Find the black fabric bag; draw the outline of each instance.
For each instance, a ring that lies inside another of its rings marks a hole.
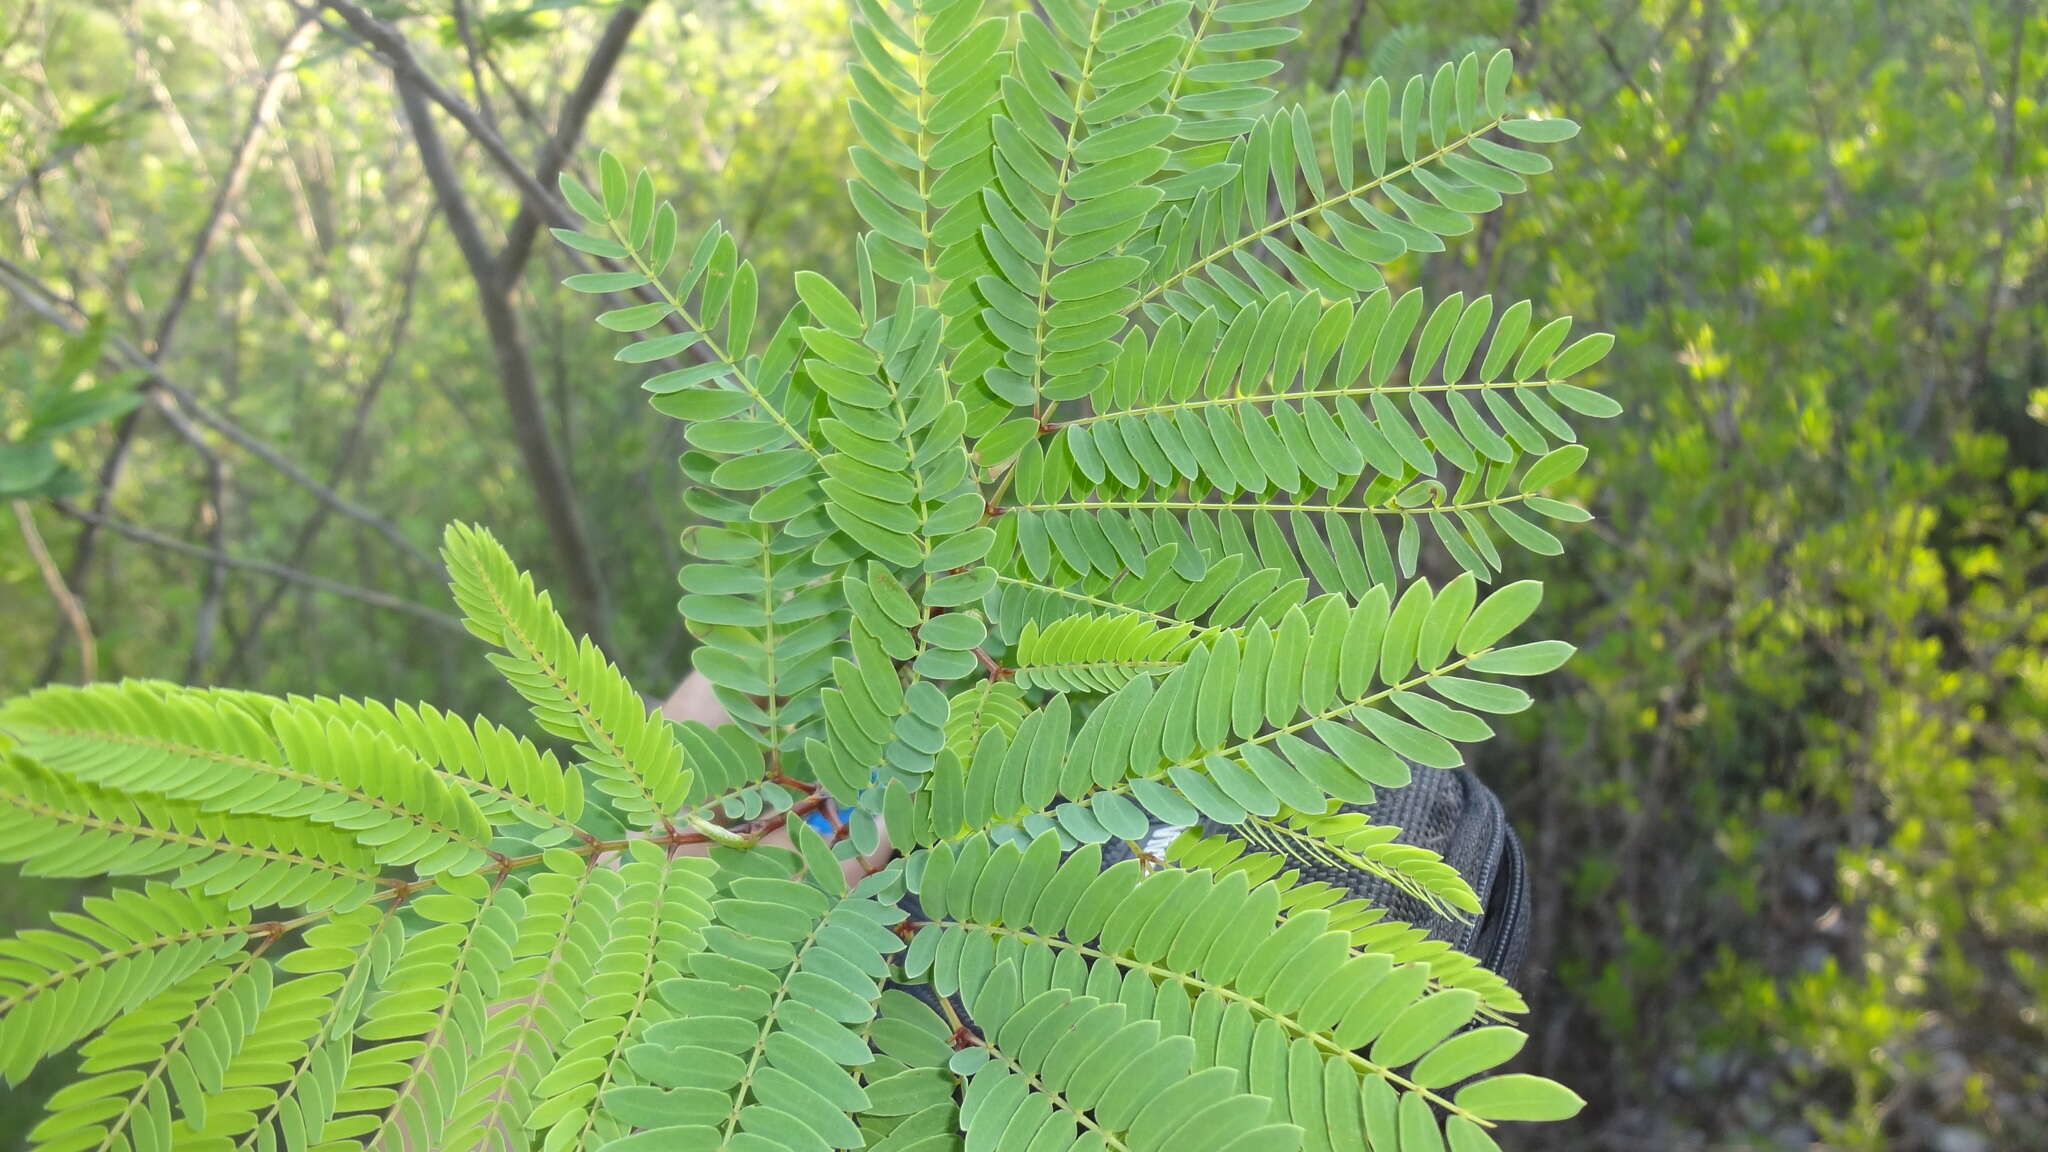
[[[1372,805],[1347,805],[1344,810],[1364,813],[1374,821],[1403,828],[1396,841],[1436,851],[1470,883],[1483,908],[1481,915],[1468,919],[1439,915],[1422,902],[1369,874],[1283,854],[1305,879],[1329,883],[1387,909],[1391,915],[1468,954],[1512,984],[1516,982],[1527,951],[1532,910],[1525,857],[1497,796],[1468,770],[1445,771],[1420,768],[1406,787],[1381,790]],[[1156,824],[1144,847],[1158,853],[1183,829]],[[1104,867],[1131,856],[1130,846],[1112,839],[1102,846]],[[938,998],[928,985],[917,984],[905,989],[937,1010]],[[905,895],[901,905],[917,919],[923,917],[914,895]],[[1228,835],[1227,826],[1207,829]],[[955,999],[954,1008],[964,1017],[964,1008]]]
[[[1468,881],[1481,902],[1482,914],[1468,919],[1436,913],[1427,904],[1375,877],[1348,868],[1280,852],[1305,880],[1320,881],[1346,890],[1469,955],[1513,984],[1527,953],[1531,911],[1525,857],[1497,796],[1469,770],[1443,771],[1418,767],[1408,786],[1382,790],[1371,805],[1346,805],[1344,810],[1366,814],[1373,822],[1401,827],[1398,842],[1435,851]],[[1156,825],[1146,847],[1159,852],[1181,829]],[[1103,845],[1105,866],[1131,854],[1129,848],[1117,840]],[[1204,824],[1207,832],[1230,835],[1229,827]]]
[[[1408,786],[1382,791],[1372,804],[1348,806],[1377,822],[1403,828],[1396,841],[1437,852],[1470,883],[1482,906],[1482,915],[1466,920],[1437,914],[1419,900],[1372,876],[1303,861],[1304,877],[1343,887],[1473,957],[1511,983],[1515,982],[1528,950],[1531,905],[1526,862],[1521,845],[1496,795],[1471,772],[1418,769]]]

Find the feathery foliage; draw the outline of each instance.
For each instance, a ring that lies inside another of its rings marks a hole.
[[[82,1040],[83,1074],[30,1136],[40,1148],[893,1149],[1488,1150],[1499,1122],[1569,1117],[1580,1101],[1562,1085],[1497,1069],[1522,1047],[1521,998],[1497,975],[1342,890],[1302,881],[1282,857],[1359,869],[1455,916],[1480,912],[1472,887],[1440,859],[1342,807],[1442,768],[1531,698],[1507,680],[1554,670],[1570,645],[1514,637],[1542,598],[1535,581],[1500,582],[1512,551],[1560,548],[1537,521],[1587,518],[1543,493],[1586,458],[1570,418],[1618,410],[1582,380],[1612,342],[1517,303],[1402,291],[1416,264],[1549,167],[1538,150],[1576,131],[1513,94],[1507,52],[1340,94],[1313,112],[1261,84],[1302,0],[1060,0],[1011,16],[972,0],[855,0],[852,200],[867,224],[850,286],[802,272],[790,313],[762,323],[756,274],[721,227],[688,241],[647,177],[603,156],[598,189],[562,184],[590,228],[557,236],[612,268],[570,278],[574,292],[649,291],[653,301],[603,313],[661,414],[685,421],[691,511],[680,610],[701,641],[694,659],[734,718],[720,727],[663,720],[482,528],[452,526],[443,545],[456,603],[548,743],[422,705],[263,696],[145,682],[47,689],[0,707],[0,857],[44,875],[150,877],[0,946],[0,1074],[11,1080]],[[1148,842],[1161,825],[1187,828],[1169,848],[1101,867],[1106,841]]]

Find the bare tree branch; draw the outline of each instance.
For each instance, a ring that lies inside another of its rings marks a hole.
[[[285,38],[275,58],[259,80],[244,129],[236,144],[226,173],[216,189],[214,197],[145,348],[146,358],[157,362],[166,355],[197,282],[198,274],[222,229],[231,225],[233,212],[244,191],[262,139],[274,117],[286,86],[283,79],[295,70],[317,27],[313,22],[302,18]],[[92,508],[101,515],[106,515],[144,412],[140,406],[124,416],[116,426],[114,442],[100,466]],[[82,587],[93,558],[98,526],[89,522],[79,531],[65,576],[68,586]],[[45,670],[54,667],[54,646]],[[155,381],[144,381],[145,390],[154,387]],[[208,582],[217,585],[218,571]],[[217,475],[218,460],[212,462]]]
[[[526,170],[501,137],[468,105],[427,74],[398,31],[347,0],[318,0],[322,5],[341,16],[351,31],[398,77],[412,79],[424,96],[447,113],[509,179],[522,199],[522,213],[533,216],[532,229],[541,224],[580,230],[585,223],[566,207],[556,192]],[[587,106],[575,111],[578,99],[593,103],[617,60],[604,57],[619,50],[638,19],[637,5],[615,13],[567,106],[555,139],[561,143],[543,156],[542,170],[558,176],[589,111]],[[517,244],[518,232],[508,232],[506,268],[523,268],[533,238]],[[655,303],[662,298],[652,285],[640,285],[631,294],[642,303]],[[670,332],[689,331],[687,323],[673,314],[663,321]],[[693,362],[703,362],[710,353],[700,346],[687,353]],[[588,270],[588,262],[577,252],[569,255],[576,267]],[[609,308],[621,306],[616,293],[601,296]],[[622,18],[629,10],[634,17],[629,23]],[[573,121],[565,117],[575,110]]]
[[[403,72],[393,72],[401,105],[437,199],[478,290],[478,299],[499,368],[500,388],[511,419],[514,436],[536,497],[538,509],[568,577],[569,592],[580,608],[584,625],[601,648],[608,637],[608,605],[602,576],[585,532],[571,482],[549,430],[529,351],[494,256],[482,234],[433,121],[433,114],[420,87]]]
[[[1346,26],[1340,35],[1326,87],[1334,89],[1342,83],[1348,63],[1353,56],[1363,51],[1364,27],[1370,0],[1355,0]]]
[[[221,564],[231,568],[259,573],[300,584],[319,591],[375,607],[409,615],[456,633],[467,632],[461,622],[448,614],[386,593],[330,580],[271,561],[230,555],[143,527],[96,515],[67,501],[57,500],[51,504],[65,515],[97,525],[114,534],[174,553]]]
[[[543,520],[567,570],[570,595],[578,602],[600,646],[606,642],[609,608],[603,576],[586,534],[569,472],[549,427],[532,359],[511,301],[542,224],[580,226],[551,188],[612,75],[642,14],[638,5],[622,6],[612,14],[559,112],[556,129],[543,148],[533,173],[515,158],[490,121],[441,85],[423,66],[399,31],[348,0],[320,0],[321,6],[338,16],[389,68],[435,195],[478,289],[479,301],[498,362],[501,391]],[[429,104],[440,107],[465,131],[521,192],[521,207],[506,231],[504,247],[493,254],[438,133]]]
[[[364,523],[420,568],[437,572],[440,563],[408,540],[393,522],[343,497],[315,479],[280,451],[211,409],[165,375],[160,366],[127,341],[112,336],[103,355],[144,374],[153,405],[169,417],[182,413],[253,455],[341,515]],[[17,265],[0,257],[0,282],[25,306],[68,332],[77,332],[85,320],[76,306],[43,286]],[[175,406],[164,402],[165,395],[176,401]]]
[[[534,178],[542,187],[553,188],[568,158],[580,139],[592,109],[608,83],[644,10],[630,5],[614,11],[586,62],[577,84],[564,101],[553,136],[543,148]],[[530,201],[524,201],[508,229],[499,262],[500,277],[509,284],[521,275],[543,219]]]
[[[421,65],[402,36],[391,26],[348,0],[320,0],[320,4],[340,17],[351,32],[376,52],[396,79],[439,107],[470,135],[513,184],[523,198],[552,225],[576,228],[581,224],[552,191],[539,182],[477,111],[441,84]]]
[[[393,317],[381,338],[383,352],[367,379],[327,477],[327,484],[339,492],[355,460],[369,419],[405,343],[413,309],[422,254],[431,231],[433,215],[430,211],[419,225],[401,273],[400,297]],[[227,663],[226,678],[235,679],[259,641],[267,623],[286,593],[286,585],[279,585],[257,603]],[[284,563],[300,568],[334,511],[322,503],[301,527]]]
[[[233,225],[235,206],[241,199],[267,126],[272,122],[285,89],[284,79],[295,70],[318,27],[311,20],[303,20],[288,33],[275,59],[263,76],[244,131],[237,143],[228,168],[216,189],[208,214],[191,244],[190,251],[158,320],[151,338],[143,349],[153,359],[161,359],[168,353],[175,331],[193,292],[199,272],[221,230]]]

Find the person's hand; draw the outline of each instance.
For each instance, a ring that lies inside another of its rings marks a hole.
[[[717,699],[709,681],[699,673],[692,671],[660,706],[663,715],[674,721],[694,720],[709,725],[723,724],[730,718]],[[844,862],[843,868],[848,884],[854,884],[892,858],[894,853],[884,833],[880,846],[869,856],[857,856]],[[777,828],[762,839],[762,843],[788,847],[794,846],[787,828]],[[702,854],[704,846],[694,846],[684,851]]]

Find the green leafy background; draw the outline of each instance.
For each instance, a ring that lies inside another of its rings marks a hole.
[[[1321,0],[1271,84],[1301,98],[1411,74],[1469,51],[1513,47],[1524,85],[1588,128],[1534,196],[1514,198],[1423,273],[1424,295],[1528,299],[1618,338],[1597,379],[1626,408],[1562,498],[1590,497],[1598,538],[1522,570],[1550,585],[1538,626],[1583,648],[1474,765],[1501,793],[1531,853],[1539,914],[1525,993],[1534,1040],[1517,1065],[1570,1083],[1591,1101],[1579,1119],[1528,1135],[1561,1147],[2023,1147],[2048,1125],[2043,1013],[2048,1004],[2048,580],[2048,344],[2048,28],[2026,0],[1480,0]],[[317,37],[294,73],[227,236],[204,263],[162,371],[430,553],[445,521],[487,522],[558,588],[468,275],[431,199],[379,66],[338,41]],[[148,342],[247,114],[246,88],[292,23],[289,6],[217,2],[59,5],[0,2],[0,256],[102,321],[71,339],[13,297],[0,306],[0,482],[62,561],[78,529],[49,499],[86,503],[135,379],[103,353]],[[799,266],[848,283],[850,44],[839,5],[812,1],[662,3],[643,18],[587,137],[648,165],[684,221],[722,220],[758,271],[763,313],[778,314]],[[151,543],[109,538],[83,594],[106,675],[158,676],[255,688],[416,699],[511,716],[518,707],[455,633],[382,605],[293,583],[247,568],[226,575],[215,638],[194,658],[208,565]],[[660,694],[690,661],[677,614],[680,425],[646,418],[637,380],[558,281],[573,270],[543,244],[514,300],[610,601],[611,648],[642,689]],[[318,506],[259,461],[227,450],[232,500],[213,507],[206,460],[156,419],[145,421],[111,512],[177,540],[222,546],[407,603],[439,606],[440,581],[371,531],[340,519],[301,539]],[[609,15],[602,6],[469,0],[461,23],[486,46],[485,92],[522,156],[540,145],[516,104],[553,107]],[[78,677],[79,661],[22,535],[0,528],[0,692]],[[450,86],[474,96],[454,4],[381,4]],[[22,924],[82,898],[74,885],[1,879],[0,902]],[[454,162],[486,215],[509,219],[517,198],[473,149],[455,147]],[[6,1098],[9,1133],[31,1116],[41,1079]],[[345,468],[337,464],[385,354],[391,358]]]

